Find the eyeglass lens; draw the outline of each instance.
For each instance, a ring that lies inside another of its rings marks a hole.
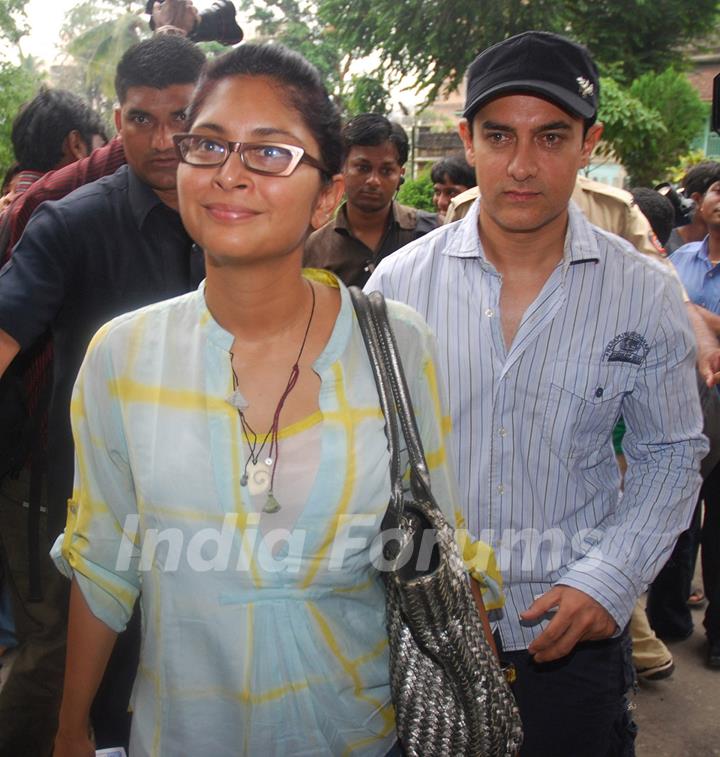
[[[252,144],[243,146],[240,150],[244,163],[248,168],[270,173],[280,173],[286,170],[293,161],[294,155],[290,150],[279,145],[263,144]],[[226,161],[230,150],[229,143],[224,140],[204,137],[189,136],[184,138],[180,144],[184,159],[191,164],[209,166],[220,165]]]

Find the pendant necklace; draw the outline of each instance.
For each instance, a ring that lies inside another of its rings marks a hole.
[[[308,282],[312,296],[311,311],[300,348],[296,359],[293,365],[285,388],[274,411],[272,424],[260,442],[259,436],[249,423],[241,408],[237,408],[244,437],[248,444],[249,449],[240,482],[241,486],[246,487],[251,495],[261,494],[267,490],[267,499],[262,511],[271,514],[279,511],[281,507],[273,493],[275,473],[277,469],[279,458],[278,432],[281,412],[287,398],[297,383],[300,371],[299,365],[313,320],[316,302],[314,286]],[[230,353],[233,379],[233,393],[237,391],[238,379],[232,364],[232,353]],[[267,445],[266,458],[260,459]]]

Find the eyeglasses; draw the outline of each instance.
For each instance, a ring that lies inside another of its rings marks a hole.
[[[253,172],[263,175],[289,177],[301,162],[305,163],[317,169],[327,176],[331,176],[326,168],[316,159],[306,154],[305,150],[301,147],[279,143],[255,143],[233,142],[214,137],[190,134],[177,134],[172,137],[180,161],[193,166],[210,168],[224,165],[232,153],[237,152],[246,168]]]

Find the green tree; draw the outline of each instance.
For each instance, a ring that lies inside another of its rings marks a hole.
[[[6,61],[0,62],[0,180],[15,159],[10,136],[14,119],[22,104],[33,98],[41,82],[41,78],[36,69],[33,58],[27,58],[19,65],[14,65]]]
[[[20,47],[20,41],[29,31],[25,10],[27,0],[0,0],[0,39],[4,40],[16,48],[22,59],[22,51]]]
[[[659,74],[646,73],[634,81],[626,90],[610,80],[602,80],[600,117],[606,125],[606,140],[628,172],[631,184],[638,186],[651,186],[668,178],[671,170],[689,150],[691,143],[701,130],[708,116],[707,109],[683,73],[670,68]]]
[[[350,117],[362,113],[372,112],[382,115],[388,115],[389,109],[390,94],[382,82],[373,76],[361,75],[352,77],[348,93],[345,99],[345,107],[346,115]]]
[[[368,111],[387,113],[389,109],[389,94],[384,85],[383,76],[377,72],[353,76],[350,70],[355,59],[332,25],[325,23],[314,1],[290,0],[242,0],[240,6],[256,26],[257,36],[260,41],[272,40],[281,43],[303,55],[318,68],[329,91],[340,109],[347,115]]]
[[[28,30],[25,8],[27,0],[0,0],[0,38],[13,47],[19,60],[19,65],[6,60],[0,60],[0,179],[15,160],[10,137],[13,121],[21,105],[33,97],[42,80],[35,61],[31,56],[25,56],[20,43]]]
[[[561,32],[589,45],[597,60],[606,65],[615,63],[625,83],[645,71],[663,70],[669,63],[679,61],[681,47],[713,27],[717,10],[717,0],[695,0],[691,4],[681,0],[504,0],[500,2],[468,2],[464,0],[418,0],[402,2],[395,0],[318,0],[320,21],[331,26],[341,48],[358,56],[376,54],[380,56],[382,69],[396,80],[406,75],[416,78],[418,91],[425,91],[429,102],[442,92],[450,92],[458,86],[468,65],[479,51],[513,34],[532,29]]]
[[[67,57],[57,84],[80,92],[89,102],[93,108],[103,115],[109,123],[112,119],[112,107],[115,99],[114,86],[115,71],[119,59],[130,46],[151,35],[144,4],[139,0],[85,0],[72,8],[66,15],[60,34]]]
[[[434,189],[430,176],[430,169],[428,168],[419,173],[415,179],[406,178],[398,193],[397,198],[398,202],[416,208],[432,212],[436,211],[432,198]]]

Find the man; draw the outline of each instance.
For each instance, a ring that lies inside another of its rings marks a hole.
[[[648,596],[648,614],[652,627],[660,636],[668,638],[687,638],[693,631],[693,622],[687,601],[696,560],[698,541],[702,544],[702,568],[703,582],[708,602],[704,618],[704,625],[708,643],[706,660],[709,668],[720,669],[720,466],[716,465],[704,480],[699,500],[704,501],[704,517],[700,534],[700,501],[691,529],[680,537],[668,562],[652,586]],[[720,284],[717,277],[717,265],[720,260],[720,164],[714,164],[715,168],[705,167],[703,171],[705,176],[715,171],[716,181],[692,194],[697,203],[695,217],[704,224],[708,232],[704,239],[683,245],[672,254],[670,260],[677,270],[690,298],[701,310],[720,320]]]
[[[340,208],[335,219],[311,235],[306,244],[304,265],[333,271],[347,285],[363,286],[380,260],[401,247],[437,227],[437,215],[401,205],[393,200],[404,179],[405,165],[408,157],[408,138],[402,127],[377,114],[366,113],[353,118],[342,130],[346,157],[343,172],[345,181],[346,201]]]
[[[432,165],[431,172],[431,180],[433,184],[433,203],[438,211],[439,218],[443,220],[453,199],[476,185],[474,170],[462,155],[446,157]]]
[[[449,393],[462,502],[468,502],[467,527],[495,547],[505,579],[506,606],[498,627],[503,658],[517,666],[516,692],[525,729],[524,756],[589,757],[632,753],[632,733],[623,697],[628,684],[622,634],[637,600],[686,524],[699,485],[698,462],[705,450],[693,365],[693,338],[677,284],[656,263],[636,254],[628,244],[590,224],[570,200],[578,170],[587,164],[602,129],[597,122],[598,72],[586,49],[554,34],[528,31],[481,52],[469,69],[466,106],[460,128],[468,160],[475,165],[480,195],[466,218],[414,243],[382,263],[366,285],[419,309],[437,335]],[[622,498],[610,434],[620,413],[628,426],[624,445],[629,464]]]
[[[96,148],[106,143],[107,139],[102,121],[79,97],[67,91],[42,87],[35,97],[23,106],[13,122],[11,137],[14,152],[20,171],[14,190],[16,195],[22,194],[33,182],[49,171],[60,168],[87,156]]]
[[[64,526],[66,501],[72,490],[73,452],[68,410],[73,382],[90,338],[99,326],[117,314],[188,291],[202,279],[202,262],[178,216],[175,177],[177,162],[171,136],[185,129],[185,113],[205,56],[187,40],[174,36],[159,36],[128,49],[118,65],[115,85],[120,105],[114,116],[128,164],[110,176],[83,187],[57,202],[44,203],[32,217],[8,264],[0,272],[0,374],[21,348],[26,348],[49,326],[55,346],[53,389],[49,418],[48,441],[47,547]],[[50,566],[46,580],[44,608],[54,610],[52,619],[28,620],[29,629],[43,628],[36,652],[42,660],[26,659],[20,669],[29,669],[36,690],[27,693],[11,677],[0,695],[0,755],[42,753],[48,733],[54,733],[61,685],[67,582],[53,582],[54,569]],[[17,518],[18,509],[11,481],[4,484],[1,517]],[[102,715],[95,723],[98,742],[102,744],[101,727],[111,725],[108,741],[128,726],[126,722],[110,723],[111,715]],[[31,650],[33,644],[24,644],[15,665]],[[131,679],[135,671],[125,663],[125,676]],[[14,572],[19,575],[24,561],[15,561]],[[3,523],[0,533],[8,533]]]
[[[696,208],[702,204],[704,195],[709,186],[720,179],[720,163],[713,161],[703,161],[688,170],[682,180],[682,195],[695,203]],[[700,242],[705,238],[708,232],[708,228],[701,214],[693,211],[690,223],[673,228],[667,244],[667,251],[669,255],[680,247],[691,242]]]

